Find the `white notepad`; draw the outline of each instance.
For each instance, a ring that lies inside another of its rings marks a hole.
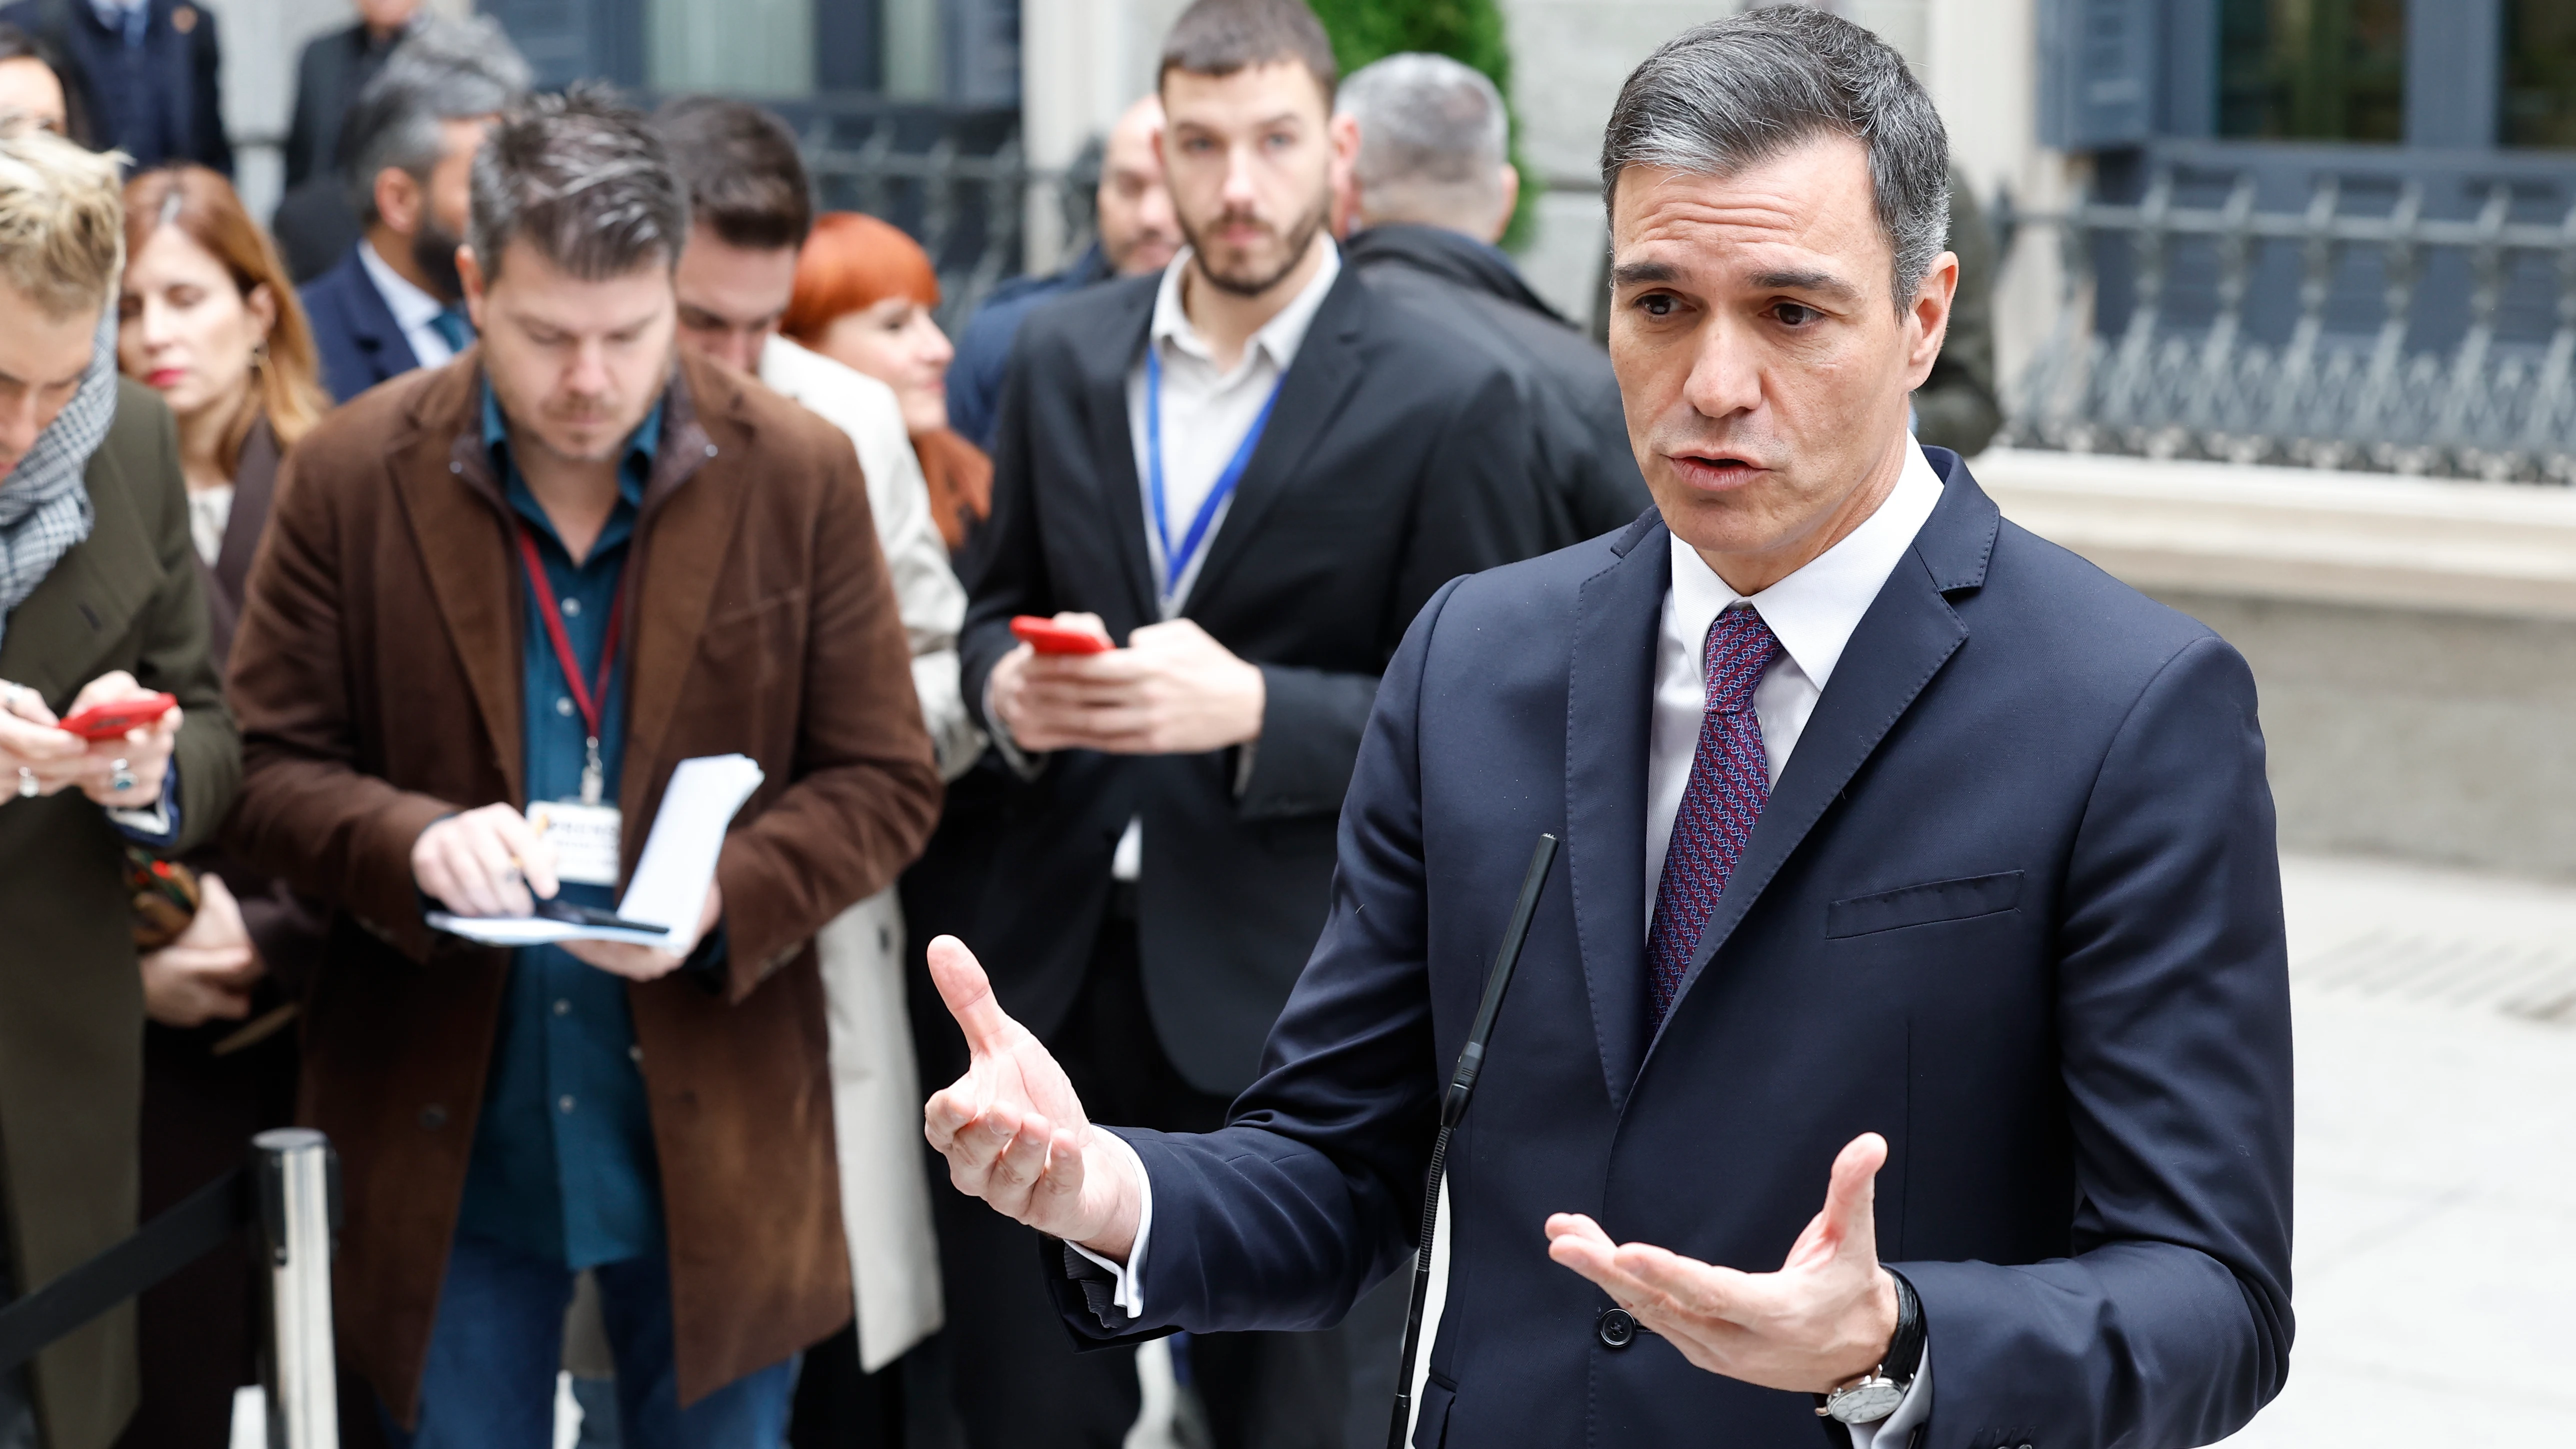
[[[490,945],[519,946],[595,939],[682,950],[692,946],[728,824],[766,777],[756,761],[734,754],[690,759],[678,764],[666,790],[644,849],[616,912],[624,918],[668,928],[668,934],[589,926],[536,918],[470,918],[432,910],[426,919],[431,928]]]

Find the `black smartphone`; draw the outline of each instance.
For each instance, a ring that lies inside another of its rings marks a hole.
[[[534,911],[537,917],[576,925],[632,931],[657,935],[669,935],[668,927],[623,918],[609,911],[577,904],[559,899],[538,900]]]

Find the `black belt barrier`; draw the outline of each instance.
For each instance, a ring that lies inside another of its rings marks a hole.
[[[131,1236],[0,1309],[0,1374],[11,1373],[56,1341],[259,1226],[270,1275],[275,1345],[271,1406],[272,1440],[293,1449],[334,1449],[338,1440],[332,1405],[333,1355],[328,1276],[331,1237],[340,1224],[336,1162],[320,1133],[281,1128],[253,1138],[254,1160],[208,1183]]]
[[[52,1343],[120,1303],[148,1289],[240,1235],[256,1218],[256,1204],[248,1188],[248,1170],[238,1167],[210,1183],[106,1251],[0,1309],[0,1374],[15,1369]]]

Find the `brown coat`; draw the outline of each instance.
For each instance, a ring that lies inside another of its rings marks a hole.
[[[630,872],[673,768],[688,757],[741,751],[768,775],[729,833],[718,868],[731,951],[731,985],[721,998],[678,976],[628,989],[658,1153],[672,1272],[679,1398],[687,1404],[836,1330],[852,1314],[846,1251],[840,1240],[822,994],[810,938],[834,915],[889,883],[927,838],[941,791],[909,678],[909,657],[851,445],[827,424],[728,369],[692,358],[677,366],[627,568],[630,708],[620,802]],[[328,419],[289,457],[239,626],[229,683],[245,728],[245,783],[228,840],[240,853],[335,907],[331,953],[310,994],[301,1115],[333,1137],[342,1161],[348,1219],[334,1276],[342,1342],[397,1417],[411,1423],[504,993],[508,954],[433,935],[423,922],[408,854],[421,829],[449,813],[502,800],[522,807],[521,590],[505,504],[481,439],[477,353],[377,388]]]
[[[1,1249],[20,1293],[42,1285],[122,1238],[135,1228],[143,1014],[121,835],[85,795],[68,791],[35,800],[0,793],[0,1194]],[[115,419],[83,475],[96,515],[91,535],[65,555],[9,619],[0,648],[0,677],[38,690],[59,714],[86,682],[115,669],[130,670],[145,687],[174,692],[186,711],[174,758],[180,774],[182,848],[209,835],[231,799],[239,765],[233,731],[207,651],[207,612],[195,562],[174,427],[157,393],[121,380]],[[104,1449],[136,1404],[133,1311],[122,1306],[70,1334],[36,1359],[33,1378],[46,1442],[53,1449]]]

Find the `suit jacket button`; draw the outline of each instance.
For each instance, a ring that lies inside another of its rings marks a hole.
[[[447,1121],[447,1114],[442,1105],[430,1104],[419,1111],[417,1121],[422,1130],[434,1131],[443,1127]]]
[[[1597,1323],[1597,1336],[1604,1346],[1613,1350],[1624,1349],[1633,1341],[1637,1331],[1637,1325],[1632,1315],[1624,1309],[1613,1308],[1602,1315]]]

